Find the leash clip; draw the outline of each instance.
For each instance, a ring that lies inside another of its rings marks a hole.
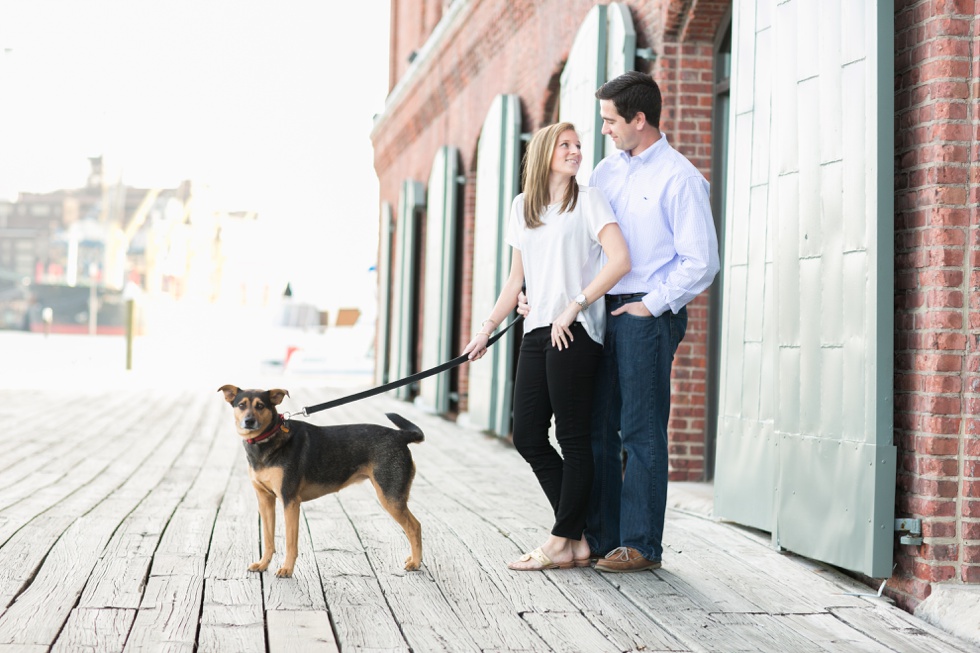
[[[283,412],[282,415],[283,419],[286,420],[290,419],[295,416],[300,416],[307,417],[308,415],[305,408],[301,408],[298,412],[292,413],[294,412]]]

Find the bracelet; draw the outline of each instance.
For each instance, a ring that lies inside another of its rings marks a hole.
[[[483,331],[480,331],[476,333],[474,337],[478,335],[483,335],[487,337],[489,339],[491,336],[491,334]]]
[[[495,328],[499,325],[494,321],[493,320],[489,318],[480,323],[481,327],[487,323],[488,321]]]

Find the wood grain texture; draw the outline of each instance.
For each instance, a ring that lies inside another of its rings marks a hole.
[[[514,573],[505,564],[544,542],[554,517],[531,471],[514,448],[388,397],[377,397],[312,416],[312,423],[387,423],[384,412],[398,412],[423,428],[426,441],[411,446],[417,470],[409,505],[423,526],[423,565],[419,572],[402,569],[410,548],[403,531],[381,507],[372,485],[360,483],[302,506],[298,557],[293,578],[275,577],[284,552],[282,509],[277,505],[277,552],[267,573],[248,572],[246,567],[260,556],[260,521],[240,440],[233,430],[228,404],[212,394],[174,388],[146,401],[145,389],[88,390],[82,399],[41,391],[28,398],[35,410],[55,402],[61,410],[46,424],[16,426],[12,438],[27,445],[0,454],[0,653],[150,651],[200,652],[407,651],[831,651],[963,653],[971,647],[881,600],[847,595],[874,591],[818,563],[772,550],[766,535],[673,510],[668,513],[663,569],[635,574],[603,574],[589,568]],[[290,400],[293,409],[345,394],[333,388],[295,386]],[[9,405],[14,393],[0,389],[0,406]]]

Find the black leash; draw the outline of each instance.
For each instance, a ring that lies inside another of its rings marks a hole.
[[[464,354],[430,369],[419,372],[408,377],[379,386],[365,391],[312,406],[303,408],[299,413],[290,414],[290,418],[294,415],[307,415],[370,397],[434,375],[460,365],[468,361],[468,354]],[[513,326],[522,320],[523,316],[519,316],[508,324],[496,334],[489,338],[487,348],[491,346]]]

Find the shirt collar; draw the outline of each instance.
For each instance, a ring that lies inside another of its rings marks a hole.
[[[661,137],[655,143],[634,158],[628,151],[620,151],[620,156],[624,162],[629,163],[631,159],[635,158],[639,160],[641,164],[646,165],[668,147],[668,143],[666,135],[661,131]]]

